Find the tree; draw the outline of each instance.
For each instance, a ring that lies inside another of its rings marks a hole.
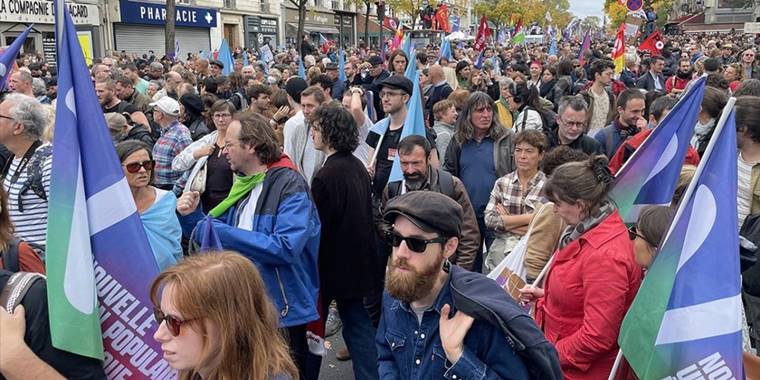
[[[368,48],[370,47],[369,38],[369,23],[371,15],[371,6],[374,2],[374,0],[344,0],[346,5],[354,5],[358,13],[360,7],[364,9],[365,23],[364,28],[365,31],[364,36],[364,40]]]
[[[175,41],[176,9],[175,0],[166,0],[165,35],[165,55],[170,58],[175,57],[177,52],[175,50]]]
[[[302,55],[301,48],[303,40],[304,30],[304,26],[306,14],[306,5],[308,0],[290,0],[293,5],[297,7],[298,11],[298,23],[296,41],[296,49],[299,55]],[[303,59],[303,57],[300,58]]]
[[[602,23],[599,17],[597,16],[586,16],[581,22],[581,29],[584,31],[590,31],[588,30],[596,31],[601,29],[602,27]]]

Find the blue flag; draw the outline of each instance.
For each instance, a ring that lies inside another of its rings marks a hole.
[[[342,47],[341,47],[338,53],[338,79],[342,82],[346,82],[347,78],[345,71],[345,53]]]
[[[557,40],[553,36],[549,38],[551,38],[551,42],[550,47],[548,53],[550,55],[555,55],[555,57],[558,53]]]
[[[481,51],[478,55],[473,65],[475,69],[481,69],[485,59],[483,51]]]
[[[591,39],[591,35],[590,30],[585,33],[579,52],[578,57],[579,63],[581,66],[585,65],[585,56],[584,52],[589,49],[590,49]]]
[[[249,63],[248,52],[245,50],[244,49],[242,53],[243,57],[243,66],[247,66],[251,63]]]
[[[158,273],[158,268],[120,162],[114,149],[101,107],[96,96],[72,19],[63,1],[56,1],[56,30],[59,103],[56,109],[56,132],[53,142],[52,176],[50,181],[46,262],[50,328],[53,347],[93,358],[108,357],[109,366],[138,379],[167,378],[173,371],[162,358],[159,343],[152,338],[157,326],[151,312],[152,305],[149,299],[149,285]],[[136,350],[124,350],[124,339],[127,335]]]
[[[31,24],[22,34],[15,38],[11,45],[4,50],[0,55],[0,91],[3,90],[12,70],[15,60],[29,33],[33,26]]]
[[[411,34],[407,34],[403,42],[402,50],[405,52],[409,60],[409,62],[411,62],[415,61],[415,59],[413,55],[415,47],[413,42],[412,39]]]
[[[366,100],[367,104],[365,110],[365,114],[373,123],[377,121],[377,114],[374,108],[374,95],[373,91],[369,90],[367,90],[365,94],[366,94],[367,99]]]
[[[218,60],[224,64],[224,67],[222,71],[223,75],[227,76],[233,72],[234,62],[230,48],[226,40],[222,39],[221,45],[218,52]]]
[[[733,107],[735,99],[731,98],[726,106],[693,179],[679,206],[674,220],[622,324],[619,341],[622,352],[640,379],[667,379],[706,378],[743,379],[742,344],[742,309],[737,212],[737,155],[736,132]]]
[[[688,148],[693,131],[700,111],[706,80],[704,77],[697,79],[679,101],[635,152],[617,174],[608,197],[616,203],[622,219],[626,223],[635,223],[642,208],[649,205],[669,205],[671,201]]]
[[[200,236],[200,252],[215,251],[222,250],[223,247],[217,234],[213,226],[214,222],[213,216],[207,215],[203,224],[203,229]]]
[[[419,76],[416,63],[417,61],[413,56],[409,55],[409,60],[407,66],[406,65],[405,76],[406,78],[413,82],[415,81],[415,77]]]
[[[452,56],[451,45],[450,41],[444,37],[441,42],[440,51],[440,58],[445,58],[449,61],[453,60],[452,59]]]
[[[298,76],[305,80],[306,80],[306,73],[305,68],[302,57],[300,56],[299,55],[298,64]]]

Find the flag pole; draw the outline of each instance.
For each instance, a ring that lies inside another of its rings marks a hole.
[[[621,348],[619,349],[610,374],[608,378],[608,380],[613,380],[617,372],[622,361],[622,357],[623,357]]]

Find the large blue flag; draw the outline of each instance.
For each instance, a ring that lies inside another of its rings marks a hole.
[[[557,42],[556,37],[555,39],[553,35],[549,37],[551,38],[551,40],[550,47],[548,53],[550,55],[554,55],[556,56],[558,52]]]
[[[345,71],[345,53],[342,47],[339,49],[338,56],[338,79],[342,82],[346,82],[347,78]]]
[[[219,238],[213,226],[213,221],[214,217],[210,214],[205,217],[206,221],[200,234],[200,252],[215,251],[222,250],[223,247]]]
[[[243,62],[242,60],[243,66],[247,66],[250,64],[248,56],[248,54],[247,50],[243,50],[242,54],[243,58]]]
[[[736,133],[733,107],[735,99],[731,98],[726,107],[694,177],[679,206],[675,218],[647,275],[622,324],[619,341],[622,352],[640,379],[743,379],[741,316],[742,307],[737,216],[737,156]]]
[[[58,349],[104,360],[109,376],[139,379],[164,379],[173,377],[174,372],[162,358],[160,345],[152,338],[157,326],[152,314],[152,305],[148,297],[150,283],[158,273],[158,267],[147,238],[128,184],[117,156],[83,56],[72,19],[63,1],[56,1],[56,30],[59,102],[56,108],[56,132],[53,143],[53,157],[49,201],[46,260],[48,301],[52,343]]]
[[[31,25],[15,39],[0,55],[0,92],[4,89],[13,67],[17,56],[26,38],[33,26]]]
[[[626,223],[635,223],[642,208],[649,205],[669,205],[671,201],[688,148],[691,137],[700,111],[706,80],[703,76],[695,81],[674,107],[630,158],[617,174],[609,195],[618,207],[621,216]]]
[[[413,62],[415,61],[415,57],[413,56],[415,48],[415,45],[412,39],[411,33],[407,33],[404,39],[402,47],[403,50],[406,54],[408,58],[409,63]],[[392,61],[391,63],[388,64],[392,64]]]
[[[417,67],[417,61],[415,57],[411,55],[408,55],[409,58],[407,66],[406,65],[405,76],[406,78],[413,82],[415,81],[415,76],[419,76],[418,70]]]
[[[224,66],[222,73],[226,76],[232,73],[234,68],[234,62],[231,51],[226,39],[222,39],[222,41],[218,53],[218,60],[222,62]]]

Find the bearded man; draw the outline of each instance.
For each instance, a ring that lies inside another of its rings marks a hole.
[[[379,378],[407,379],[438,378],[452,379],[483,378],[528,379],[526,367],[500,329],[457,310],[453,305],[449,270],[454,269],[447,259],[456,252],[461,229],[462,209],[457,202],[445,195],[432,191],[412,191],[389,200],[384,217],[392,226],[386,233],[386,239],[393,249],[386,275],[382,315],[375,340],[378,352]]]

